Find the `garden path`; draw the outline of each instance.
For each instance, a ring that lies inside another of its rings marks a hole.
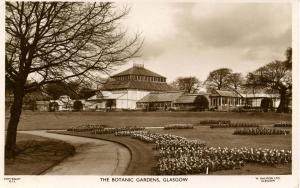
[[[39,130],[35,131],[18,131],[24,133],[61,140],[69,143],[73,145],[76,149],[76,154],[73,156],[67,158],[57,165],[47,170],[43,175],[122,175],[126,170],[131,158],[129,150],[125,147],[119,144],[112,142],[96,139],[57,134],[52,133],[43,130]]]

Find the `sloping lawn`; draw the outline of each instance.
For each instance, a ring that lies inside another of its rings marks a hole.
[[[18,152],[17,156],[13,159],[5,159],[5,175],[38,175],[44,172],[44,171],[57,164],[64,159],[74,154],[76,149],[71,145],[65,142],[61,141],[32,135],[28,134],[17,134],[17,144]]]

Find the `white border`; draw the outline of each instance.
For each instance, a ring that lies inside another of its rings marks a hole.
[[[274,3],[291,2],[293,6],[293,40],[292,44],[293,52],[293,116],[293,129],[292,144],[293,156],[292,175],[276,176],[271,175],[238,176],[231,175],[225,176],[212,176],[208,175],[194,176],[175,176],[178,177],[188,177],[188,182],[167,183],[163,182],[159,183],[125,183],[127,182],[115,183],[110,182],[106,183],[100,181],[100,177],[127,177],[125,176],[4,176],[4,127],[5,116],[4,93],[4,70],[5,34],[5,2],[0,0],[0,19],[1,23],[0,38],[0,57],[1,55],[0,78],[3,84],[0,84],[0,99],[2,99],[2,105],[0,105],[1,121],[2,125],[0,129],[0,135],[1,139],[0,144],[1,148],[0,153],[0,158],[1,176],[0,187],[41,187],[45,188],[62,187],[70,187],[74,188],[81,187],[85,187],[89,188],[96,187],[135,187],[152,188],[155,186],[171,187],[175,188],[180,187],[209,187],[232,188],[249,187],[253,188],[262,187],[278,188],[276,187],[289,188],[294,188],[299,187],[299,135],[300,129],[297,123],[299,119],[299,107],[300,103],[298,99],[299,91],[299,81],[300,76],[298,75],[299,69],[299,57],[297,52],[299,52],[299,40],[298,36],[299,32],[299,18],[298,11],[300,7],[300,3],[296,0],[197,0],[199,1],[191,0],[182,1],[178,0],[145,0],[148,2],[193,2],[228,3],[252,2],[263,3]],[[263,183],[259,180],[256,179],[262,177],[278,177],[281,178],[274,183]],[[21,178],[14,183],[8,183],[8,181],[3,179],[6,177]],[[159,176],[159,177],[162,182],[164,177],[176,177],[174,176]],[[128,2],[142,2],[137,0],[129,0]],[[127,176],[135,179],[141,176]],[[157,176],[142,176],[152,178]],[[123,0],[115,0],[116,2],[125,1]]]

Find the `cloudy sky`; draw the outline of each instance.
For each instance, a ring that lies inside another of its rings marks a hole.
[[[145,42],[141,53],[141,57],[120,68],[116,73],[131,67],[133,63],[143,63],[146,68],[163,75],[167,77],[167,81],[170,82],[180,76],[195,76],[202,80],[206,79],[210,71],[225,67],[230,68],[235,72],[240,72],[244,74],[276,59],[281,60],[285,59],[284,52],[287,47],[291,46],[292,34],[291,5],[287,3],[220,3],[216,4],[210,3],[144,3],[132,3],[128,4],[131,10],[125,22],[129,32],[141,32]]]

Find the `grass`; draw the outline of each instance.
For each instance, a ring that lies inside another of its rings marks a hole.
[[[27,134],[17,134],[17,143],[18,153],[14,159],[5,159],[5,175],[38,175],[42,173],[46,170],[57,164],[61,161],[69,156],[73,155],[75,152],[75,148],[71,145],[65,142]]]
[[[84,124],[104,124],[112,127],[131,126],[143,126],[160,127],[168,124],[185,123],[198,124],[200,120],[217,119],[225,119],[230,120],[233,122],[248,122],[262,124],[267,124],[269,125],[283,121],[291,123],[292,118],[292,114],[266,113],[249,113],[227,112],[31,112],[27,111],[22,113],[19,125],[18,130],[52,129],[66,129],[74,126],[78,126]],[[6,116],[6,126],[10,117]]]
[[[229,120],[234,123],[239,122],[256,123],[268,127],[275,123],[283,121],[291,124],[292,118],[292,114],[264,113],[246,113],[224,112],[58,112],[54,113],[46,112],[23,112],[18,130],[53,129],[64,129],[85,124],[104,124],[110,127],[137,126],[146,127],[161,127],[168,124],[187,123],[196,125],[194,129],[188,130],[173,130],[151,129],[151,131],[163,133],[168,133],[183,136],[192,139],[199,139],[207,142],[208,146],[219,147],[247,147],[287,149],[291,149],[292,146],[291,135],[261,135],[257,136],[237,135],[232,135],[234,128],[210,129],[209,126],[199,126],[200,120],[216,120],[220,119]],[[131,167],[129,167],[127,175],[147,175],[151,174],[151,169],[155,164],[154,158],[155,152],[152,148],[151,144],[146,144],[130,138],[116,137],[112,135],[96,135],[97,138],[119,142],[127,146],[132,153]],[[285,165],[273,167],[269,166],[254,164],[247,164],[240,170],[218,171],[212,174],[224,175],[237,174],[245,175],[264,174],[291,174],[291,165]],[[10,118],[6,117],[6,124]],[[90,137],[94,135],[87,134],[86,136]]]

